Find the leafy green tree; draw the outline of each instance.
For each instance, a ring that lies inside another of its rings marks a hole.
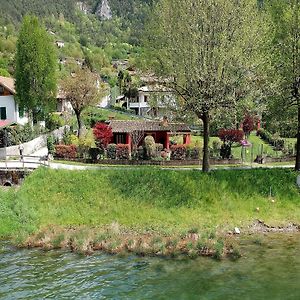
[[[44,27],[40,23],[37,17],[31,16],[26,16],[21,27],[17,44],[16,61],[16,69],[15,73],[16,83],[16,98],[19,104],[21,110],[29,112],[34,123],[40,120],[44,120],[46,115],[55,108],[57,83],[56,78],[56,72],[57,60],[54,46]]]
[[[270,0],[265,2],[266,7],[272,18],[274,31],[270,33],[273,37],[273,46],[271,49],[271,57],[275,72],[271,75],[277,79],[277,95],[270,100],[269,108],[281,123],[285,121],[284,116],[288,122],[292,122],[293,119],[296,119],[297,135],[297,144],[295,169],[300,172],[300,0]]]
[[[251,84],[257,76],[262,65],[261,52],[261,46],[264,40],[263,36],[264,28],[261,23],[261,17],[258,12],[256,0],[229,1],[225,0],[208,0],[204,1],[196,0],[160,0],[156,7],[152,22],[149,27],[148,45],[154,54],[156,72],[164,78],[167,78],[166,84],[174,89],[181,96],[178,105],[183,113],[194,113],[202,121],[204,130],[203,171],[209,171],[209,147],[210,123],[213,113],[221,109],[233,109],[238,101],[251,93]]]

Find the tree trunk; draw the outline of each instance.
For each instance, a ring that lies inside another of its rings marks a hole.
[[[78,126],[78,135],[77,133],[78,138],[80,137],[82,130],[82,123],[81,116],[81,112],[75,112],[77,120]]]
[[[202,116],[203,126],[204,131],[203,134],[204,139],[203,152],[202,172],[208,172],[210,168],[209,159],[209,119],[209,114],[208,112],[204,112]]]
[[[296,171],[300,171],[300,105],[298,105],[298,122],[297,137],[297,141],[296,156],[296,160],[295,169]]]

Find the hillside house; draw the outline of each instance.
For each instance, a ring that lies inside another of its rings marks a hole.
[[[138,93],[137,98],[127,99],[127,104],[123,105],[129,109],[135,110],[136,115],[154,117],[154,118],[159,117],[166,115],[168,110],[167,107],[176,105],[176,101],[174,93],[170,90],[162,86],[156,85],[150,85],[148,86],[144,86],[138,89]]]
[[[144,136],[145,137],[149,135],[153,136],[156,143],[162,144],[165,149],[170,149],[170,138],[173,136],[183,135],[183,144],[187,145],[191,143],[191,131],[189,127],[185,124],[181,123],[170,123],[166,118],[162,121],[133,121],[111,120],[108,125],[112,128],[113,138],[112,143],[119,144],[128,144],[132,149],[132,132],[137,131],[143,132]]]
[[[26,115],[19,112],[19,108],[14,98],[15,93],[14,80],[13,78],[4,77],[0,76],[0,121],[6,121],[23,125],[28,122],[28,119]]]
[[[12,123],[16,123],[22,125],[26,124],[28,121],[28,116],[26,113],[22,115],[19,111],[18,105],[14,99],[15,91],[15,86],[13,78],[5,77],[0,77],[0,121],[8,121]],[[65,98],[65,97],[61,91],[59,91],[57,97],[57,112],[64,113],[70,113],[73,111],[70,103]]]

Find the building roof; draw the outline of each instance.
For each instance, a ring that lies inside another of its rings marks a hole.
[[[9,120],[0,120],[0,128],[4,128],[10,126],[10,125],[14,125],[16,123]]]
[[[6,77],[0,76],[0,85],[1,85],[12,93],[13,95],[16,94],[15,87],[15,82],[14,78],[8,77]],[[58,99],[65,99],[65,96],[62,90],[59,89],[57,96]]]
[[[1,85],[11,92],[13,94],[15,94],[15,87],[14,80],[13,78],[0,76],[0,85]]]
[[[174,91],[169,88],[165,87],[166,86],[155,84],[157,85],[153,85],[143,86],[138,89],[139,92],[158,93],[174,93]]]
[[[112,129],[113,134],[114,133],[129,133],[137,130],[142,131],[151,131],[155,132],[159,131],[172,132],[186,132],[188,133],[192,131],[190,129],[186,124],[182,123],[174,123],[159,121],[135,121],[111,120],[109,124]]]

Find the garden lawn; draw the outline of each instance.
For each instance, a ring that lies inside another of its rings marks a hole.
[[[251,162],[252,158],[255,159],[257,155],[261,155],[261,151],[263,151],[263,155],[266,155],[272,157],[282,157],[283,153],[280,151],[275,151],[272,146],[263,141],[260,137],[256,136],[256,132],[252,132],[248,140],[252,145],[252,149],[250,147],[245,149],[244,156],[245,154],[245,162]],[[234,144],[232,147],[232,154],[235,159],[241,159],[242,151],[242,147],[238,144]],[[192,144],[193,146],[197,145],[201,147],[203,146],[203,136],[192,136]],[[288,142],[291,148],[295,143],[296,139],[291,138],[289,139],[285,139],[287,144]],[[219,137],[210,137],[210,148],[215,140],[220,142]],[[175,137],[174,140],[178,143],[182,143],[182,137]],[[251,151],[253,152],[251,155]]]
[[[194,170],[181,172],[173,170],[144,169],[140,168],[127,170],[71,171],[62,170],[40,169],[27,177],[24,184],[20,189],[7,191],[0,190],[0,216],[1,220],[0,237],[7,238],[21,234],[26,235],[36,232],[48,225],[101,227],[116,222],[122,226],[140,232],[151,231],[167,234],[179,234],[195,228],[199,230],[226,230],[251,224],[254,220],[259,218],[272,225],[285,225],[291,222],[300,224],[299,190],[296,185],[296,173],[290,170],[275,169],[271,170],[219,170],[206,174]],[[259,212],[255,209],[259,206]]]

